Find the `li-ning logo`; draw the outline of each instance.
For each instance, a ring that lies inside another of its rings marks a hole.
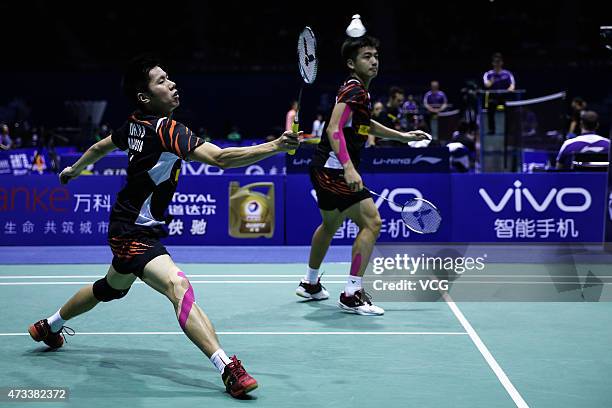
[[[418,155],[414,159],[408,158],[390,158],[386,159],[382,158],[376,159],[373,160],[373,165],[377,166],[380,165],[414,165],[423,162],[430,164],[436,164],[443,160],[441,158],[433,157]]]
[[[503,196],[496,204],[484,188],[480,188],[479,193],[489,208],[494,212],[501,212],[505,207],[514,195],[514,208],[517,213],[523,211],[524,198],[529,205],[537,212],[542,212],[546,211],[554,199],[558,208],[565,212],[583,212],[590,208],[592,201],[592,197],[588,190],[580,187],[568,187],[559,189],[553,188],[549,191],[541,202],[538,202],[529,189],[525,188],[519,188],[523,185],[520,181],[516,180],[513,184],[515,188],[508,188]],[[566,204],[565,197],[573,195],[582,196],[583,200],[582,204],[576,205],[572,205]]]

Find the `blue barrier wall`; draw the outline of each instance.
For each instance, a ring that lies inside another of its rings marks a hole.
[[[375,197],[383,221],[380,242],[602,242],[607,202],[605,194],[606,173],[502,174],[475,175],[465,174],[388,174],[366,174],[362,177],[369,188],[400,204],[412,196],[423,196],[436,204],[442,213],[443,223],[437,234],[419,235],[412,233],[402,224],[399,207]],[[304,174],[249,176],[238,174],[225,174],[217,177],[197,176],[182,176],[169,211],[175,217],[166,243],[180,245],[278,244],[308,245],[313,231],[321,221],[309,177]],[[125,182],[123,176],[83,176],[65,186],[60,185],[55,175],[0,176],[0,245],[82,245],[105,244],[109,213],[116,194]],[[271,238],[235,238],[229,235],[229,185],[233,180],[241,186],[256,182],[270,181],[274,186],[274,230]],[[352,222],[348,221],[338,230],[334,243],[349,244],[359,231]]]

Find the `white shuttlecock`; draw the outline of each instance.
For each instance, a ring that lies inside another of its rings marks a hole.
[[[352,20],[346,30],[346,34],[351,37],[359,37],[363,36],[366,32],[366,30],[362,22],[361,23],[360,14],[356,14],[352,16]]]

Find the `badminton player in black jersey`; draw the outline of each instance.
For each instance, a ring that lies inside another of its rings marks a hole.
[[[63,344],[62,331],[65,321],[88,311],[101,302],[107,302],[124,297],[137,277],[167,297],[173,305],[181,328],[190,340],[207,355],[220,372],[227,391],[234,397],[239,397],[257,388],[257,382],[245,370],[236,356],[229,358],[220,346],[214,328],[206,315],[196,303],[193,289],[184,273],[177,267],[160,241],[165,234],[163,226],[167,220],[164,214],[177,186],[182,160],[193,160],[224,168],[245,166],[271,156],[279,152],[292,150],[299,146],[298,135],[287,131],[278,140],[250,147],[222,149],[195,136],[191,130],[171,117],[173,112],[179,105],[179,95],[177,87],[157,61],[149,57],[140,57],[132,61],[124,76],[123,86],[128,98],[136,104],[137,109],[120,128],[88,149],[75,164],[61,171],[60,179],[63,184],[79,176],[83,169],[117,148],[128,152],[127,184],[119,193],[110,216],[108,239],[114,258],[105,277],[81,289],[53,315],[30,325],[29,332],[35,341],[42,341],[52,348],[60,348]]]
[[[341,47],[341,54],[350,72],[337,93],[336,102],[326,129],[326,133],[314,154],[310,167],[310,177],[317,196],[322,222],[313,234],[307,273],[296,290],[297,295],[308,299],[319,300],[327,299],[330,295],[320,282],[319,269],[335,232],[347,217],[357,224],[360,230],[353,244],[350,273],[344,290],[340,295],[338,306],[344,311],[361,315],[382,315],[385,310],[373,304],[360,283],[381,228],[381,218],[369,191],[365,189],[360,175],[357,170],[360,162],[360,152],[370,135],[391,140],[406,142],[431,139],[425,132],[417,131],[405,133],[390,129],[370,118],[371,102],[368,90],[371,80],[377,76],[379,67],[378,52],[378,39],[365,35],[357,38],[348,37]]]

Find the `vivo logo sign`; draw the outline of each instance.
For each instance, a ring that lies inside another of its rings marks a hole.
[[[184,162],[181,171],[181,175],[196,175],[196,176],[204,174],[205,175],[222,175],[225,171],[222,169],[217,167],[202,163],[190,162]]]
[[[405,203],[409,199],[414,197],[423,198],[423,196],[419,189],[411,188],[397,188],[390,190],[386,188],[379,193],[383,197],[373,196],[374,201],[377,208],[380,208],[383,203],[388,204],[390,209],[395,212],[402,213],[402,208],[401,204]],[[312,188],[310,192],[316,202],[317,200],[316,191]],[[386,199],[396,202],[400,206],[385,200]],[[403,195],[405,198],[401,199]]]
[[[505,193],[498,202],[495,202],[484,188],[479,188],[479,193],[489,208],[494,212],[500,212],[505,209],[513,197],[512,204],[516,212],[521,212],[524,205],[530,205],[536,212],[543,212],[547,210],[553,201],[559,209],[565,212],[583,212],[590,208],[592,201],[592,197],[588,190],[580,187],[568,187],[559,189],[553,188],[543,197],[537,199],[528,188],[521,188],[522,184],[520,181],[516,180],[513,184],[515,188],[508,188]],[[566,204],[567,197],[578,196],[582,197],[582,204],[576,205],[572,205]]]

